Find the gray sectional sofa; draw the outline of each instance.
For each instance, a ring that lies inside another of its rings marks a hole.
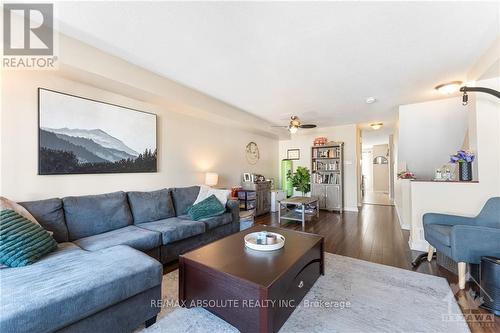
[[[176,259],[182,253],[233,233],[239,231],[239,210],[237,201],[228,201],[226,212],[220,216],[200,221],[191,221],[185,213],[198,196],[199,186],[182,188],[166,189],[150,192],[119,192],[97,195],[59,198],[21,203],[59,243],[57,250],[29,266],[17,268],[5,268],[0,270],[0,332],[130,332],[145,322],[147,327],[155,321],[160,308],[152,306],[152,301],[161,299],[162,264]]]

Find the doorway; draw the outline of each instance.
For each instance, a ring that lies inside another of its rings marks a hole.
[[[393,205],[393,201],[391,198],[391,166],[390,140],[389,135],[387,135],[377,141],[376,144],[368,144],[363,141],[362,150],[361,168],[362,174],[362,204],[383,205]]]

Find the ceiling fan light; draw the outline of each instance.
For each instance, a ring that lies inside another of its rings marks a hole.
[[[298,127],[294,126],[289,126],[289,131],[292,135],[293,134],[297,133],[298,129]]]
[[[383,123],[379,122],[381,123],[374,123],[370,124],[370,126],[373,130],[377,130],[383,127]]]
[[[435,87],[436,90],[440,93],[446,95],[452,94],[459,91],[461,84],[462,86],[462,81],[453,81],[447,83],[441,84]]]

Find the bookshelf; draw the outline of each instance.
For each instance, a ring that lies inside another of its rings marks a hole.
[[[344,152],[344,142],[337,142],[326,145],[318,146],[313,146],[311,152],[311,168],[312,172],[311,185],[311,195],[319,198],[319,208],[332,211],[338,211],[342,212],[344,208],[344,185],[343,181],[344,177],[344,162],[343,158]]]

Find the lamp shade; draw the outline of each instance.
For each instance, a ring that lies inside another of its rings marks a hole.
[[[205,184],[209,186],[213,186],[217,185],[218,181],[218,174],[216,173],[211,172],[207,172],[205,176]]]

